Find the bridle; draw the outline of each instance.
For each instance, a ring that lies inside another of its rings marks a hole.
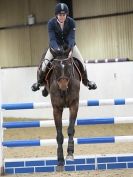
[[[54,77],[60,89],[62,90],[61,88],[64,84],[64,86],[66,90],[68,89],[68,85],[70,81],[74,74],[74,70],[73,67],[74,69],[73,63],[73,59],[70,57],[66,57],[68,58],[60,59],[53,59],[53,63],[55,60],[56,63],[56,61],[59,62],[60,70],[61,68],[60,72],[61,70],[60,76],[57,77],[56,73],[55,75],[54,73]],[[68,65],[68,68],[67,73],[65,73],[65,66],[68,64],[70,63],[71,67],[70,65],[71,68],[70,69]],[[55,69],[57,71],[53,64],[53,74]]]

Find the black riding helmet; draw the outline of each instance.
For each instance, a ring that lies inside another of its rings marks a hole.
[[[67,14],[69,14],[69,11],[68,6],[64,3],[58,3],[55,8],[55,15],[62,14],[62,13]]]

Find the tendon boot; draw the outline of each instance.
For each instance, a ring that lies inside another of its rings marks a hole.
[[[81,73],[82,75],[82,83],[86,86],[87,86],[89,90],[94,89],[98,88],[97,87],[97,85],[93,82],[88,80],[87,73],[86,69]]]
[[[42,85],[44,85],[44,78],[45,76],[43,71],[41,70],[40,70],[38,75],[38,79],[37,83],[34,83],[31,88],[33,90],[31,91],[35,91],[39,90]]]

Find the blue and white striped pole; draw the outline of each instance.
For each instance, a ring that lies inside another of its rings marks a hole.
[[[75,125],[79,126],[82,125],[88,125],[105,124],[120,124],[133,123],[133,115],[132,117],[128,116],[130,117],[111,117],[103,118],[105,117],[97,118],[91,118],[77,119],[75,123]],[[26,121],[10,122],[4,122],[3,124],[3,128],[9,129],[12,128],[23,128],[40,127],[54,127],[55,125],[54,121],[52,120],[45,120],[47,121],[43,120],[45,121]],[[62,120],[63,127],[64,126],[68,126],[69,124],[69,120]]]
[[[118,105],[132,105],[133,103],[133,98],[120,98],[116,99],[99,99],[98,101],[98,99],[83,100],[79,102],[79,106],[81,107],[90,106],[101,106]],[[52,107],[51,103],[47,102],[44,102],[40,103],[13,103],[5,104],[1,104],[1,108],[7,110],[11,110],[28,109],[33,109],[48,108],[52,108]]]
[[[0,175],[3,175],[4,171],[4,164],[3,149],[2,143],[3,141],[3,117],[1,107],[0,109]],[[1,67],[0,70],[0,105],[2,102],[2,84],[1,77],[2,79]]]
[[[99,137],[83,138],[74,138],[74,144],[93,144],[110,143],[120,143],[133,142],[133,136],[113,136],[109,137]],[[10,141],[6,141],[2,142],[2,145],[6,147],[19,147],[36,146],[46,146],[57,145],[56,139],[44,139],[40,140],[22,140]],[[64,144],[65,146],[68,142],[68,140],[66,137],[64,140]]]

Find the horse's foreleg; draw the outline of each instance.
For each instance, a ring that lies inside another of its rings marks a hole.
[[[74,142],[73,138],[75,133],[75,129],[74,126],[75,128],[75,123],[77,115],[78,109],[78,104],[74,104],[76,105],[70,107],[70,116],[69,120],[68,133],[68,138],[69,136],[68,142],[67,155],[66,159],[72,160],[74,159],[73,155],[74,151]]]
[[[64,166],[64,158],[63,149],[63,145],[64,137],[62,133],[62,115],[63,109],[60,109],[54,108],[54,119],[57,133],[57,137],[56,138],[58,146],[57,149],[58,166]]]

